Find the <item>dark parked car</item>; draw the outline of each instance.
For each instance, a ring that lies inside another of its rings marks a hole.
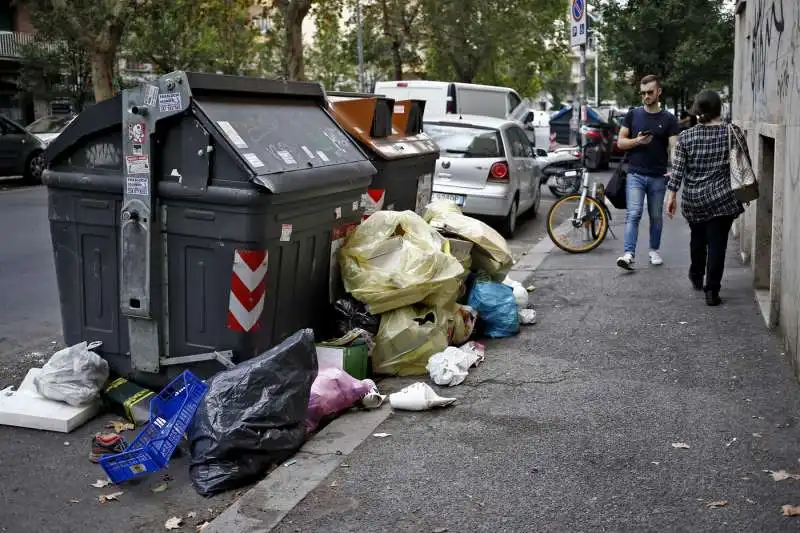
[[[4,116],[0,116],[0,176],[21,176],[30,183],[40,183],[45,163],[43,142],[16,122]]]

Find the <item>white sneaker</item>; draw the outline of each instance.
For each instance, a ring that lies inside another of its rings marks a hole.
[[[657,250],[651,250],[649,253],[650,263],[655,266],[659,266],[663,264],[663,260],[660,254]]]
[[[625,254],[617,259],[617,266],[625,270],[633,270],[633,263],[635,263],[633,254],[626,252]]]

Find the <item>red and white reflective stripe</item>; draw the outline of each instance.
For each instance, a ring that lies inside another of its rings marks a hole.
[[[236,250],[234,254],[234,258],[227,324],[228,328],[240,332],[249,332],[258,326],[265,300],[266,280],[268,265],[268,251]]]
[[[379,189],[368,189],[367,193],[362,195],[363,219],[367,219],[372,214],[383,209],[385,198],[385,190]]]

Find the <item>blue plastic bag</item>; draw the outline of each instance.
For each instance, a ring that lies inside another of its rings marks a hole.
[[[511,287],[498,282],[477,280],[471,292],[468,301],[468,305],[478,312],[478,319],[483,325],[483,335],[492,338],[500,338],[514,336],[519,332],[519,318],[516,300]]]

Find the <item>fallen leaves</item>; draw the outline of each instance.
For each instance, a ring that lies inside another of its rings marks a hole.
[[[95,488],[104,488],[110,485],[111,481],[107,479],[103,480],[99,479],[98,480],[94,482],[91,486]]]
[[[763,437],[762,434],[758,433],[752,433],[752,436],[755,438],[761,438]]]
[[[375,433],[374,432],[373,437],[380,438],[385,438],[391,436],[391,434],[389,433]]]
[[[79,499],[72,499],[68,501],[71,503],[74,504],[80,503],[82,501]]]
[[[192,511],[191,511],[187,513],[187,518],[190,519],[196,518],[197,514],[196,512]]]
[[[162,482],[157,485],[151,488],[151,492],[156,493],[160,493],[166,491],[168,488],[168,483],[164,482]]]
[[[735,437],[731,439],[733,440],[728,441],[725,446],[728,447],[732,446],[738,439]]]
[[[171,530],[180,529],[183,524],[183,519],[178,517],[171,517],[165,522],[164,526],[166,530]]]
[[[440,527],[432,530],[432,533],[446,533],[448,530],[448,528],[444,527]]]
[[[671,444],[672,447],[678,449],[690,449],[690,447],[687,443],[679,442],[675,442]]]
[[[800,506],[793,506],[788,504],[781,507],[783,516],[800,516]]]
[[[800,474],[793,474],[788,472],[784,470],[774,471],[768,470],[763,471],[769,473],[776,482],[779,482],[787,479],[800,480]]]
[[[120,433],[124,431],[133,431],[135,428],[134,424],[129,422],[120,420],[110,421],[104,426],[108,429],[112,429],[115,433]]]
[[[103,504],[107,503],[111,501],[119,501],[119,497],[125,493],[121,491],[113,493],[99,496],[98,499],[99,503]]]
[[[728,501],[724,500],[721,500],[717,501],[713,501],[706,504],[706,508],[713,509],[725,507],[728,505]]]

